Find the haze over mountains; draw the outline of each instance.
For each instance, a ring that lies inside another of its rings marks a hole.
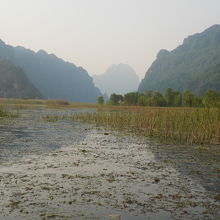
[[[132,67],[127,64],[114,64],[107,69],[106,72],[100,75],[94,75],[93,77],[95,85],[100,89],[102,93],[106,93],[109,97],[112,93],[120,94],[124,94],[130,92],[137,91],[139,83],[140,82],[138,77],[136,73]]]
[[[156,59],[148,70],[144,78],[139,85],[139,79],[133,68],[126,64],[111,65],[104,74],[90,77],[85,69],[76,66],[42,50],[36,52],[19,46],[15,47],[6,44],[0,40],[0,97],[29,98],[62,99],[81,102],[96,102],[97,97],[105,93],[109,96],[113,93],[125,95],[126,93],[135,91],[144,92],[147,90],[155,90],[164,93],[167,87],[180,91],[189,90],[195,94],[201,96],[209,89],[220,90],[220,25],[214,25],[201,33],[195,34],[186,38],[181,45],[172,51],[162,50],[159,52]]]
[[[175,89],[181,91],[185,90],[189,90],[195,94],[199,95],[203,95],[206,90],[211,89],[216,90],[220,90],[220,25],[214,25],[201,33],[195,34],[186,38],[182,45],[171,51],[161,50],[158,54],[156,59],[146,73],[145,78],[142,80],[138,92],[144,92],[147,90],[156,90],[162,92],[164,92],[166,88],[170,88]]]
[[[7,60],[16,65],[21,67],[25,72],[27,77],[39,91],[42,94],[43,98],[50,99],[63,99],[71,101],[88,102],[96,102],[96,98],[101,95],[102,95],[98,88],[95,87],[92,78],[89,76],[87,71],[81,67],[78,67],[71,63],[66,62],[52,54],[47,54],[45,51],[41,50],[36,53],[28,49],[18,46],[19,47],[14,47],[7,45],[2,41],[0,41],[0,60]]]
[[[24,72],[20,67],[16,66],[10,62],[8,61],[0,61],[0,97],[3,98],[22,98],[20,99],[28,98],[32,99],[33,98],[42,98],[42,96],[40,93],[29,80]]]

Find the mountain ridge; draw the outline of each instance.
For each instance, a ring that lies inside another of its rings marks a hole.
[[[208,28],[201,33],[197,33],[189,36],[183,40],[183,44],[180,45],[172,51],[168,51],[163,49],[158,52],[156,60],[152,64],[146,73],[145,77],[141,82],[139,86],[139,91],[143,92],[146,90],[157,90],[163,92],[169,87],[181,91],[188,89],[198,95],[203,95],[208,86],[209,89],[220,89],[220,84],[216,87],[216,79],[220,80],[220,76],[216,78],[216,75],[207,87],[204,81],[209,75],[212,79],[213,74],[208,71],[212,68],[214,72],[218,71],[218,69],[214,70],[213,68],[216,67],[217,68],[220,61],[220,25],[216,24]]]
[[[95,87],[92,77],[90,77],[87,71],[81,67],[78,67],[74,64],[57,57],[57,56],[53,54],[48,54],[45,50],[40,50],[36,52],[21,46],[14,47],[6,44],[0,39],[0,60],[8,60],[17,66],[20,66],[25,72],[28,78],[41,93],[45,99],[65,99],[70,101],[83,102],[96,102],[96,98],[101,95],[102,95],[98,88]]]

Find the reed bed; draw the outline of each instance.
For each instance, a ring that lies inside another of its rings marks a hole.
[[[4,122],[7,118],[8,119],[16,118],[20,115],[19,114],[18,112],[12,112],[7,110],[2,106],[0,106],[0,123]]]
[[[11,104],[16,105],[14,104],[21,105],[29,105],[27,104],[32,105],[41,105],[45,104],[45,100],[35,99],[21,99],[5,98],[0,98],[0,104],[4,105]]]
[[[89,103],[72,102],[70,102],[66,101],[61,99],[57,100],[47,100],[45,103],[47,108],[52,109],[65,109],[70,108],[68,109],[75,108],[98,108],[99,106],[100,105]]]
[[[42,118],[44,121],[51,122],[56,122],[60,120],[72,120],[72,116],[66,115],[44,115],[46,116],[42,116]]]
[[[5,108],[13,110],[17,110],[30,109],[40,108],[44,106],[45,105],[45,101],[44,100],[34,99],[20,99],[4,98],[0,98],[0,105],[4,107]]]
[[[78,120],[89,123],[93,123],[99,126],[104,126],[108,128],[133,132],[147,136],[157,137],[164,140],[190,144],[196,143],[199,144],[220,144],[220,109],[192,108],[168,108],[136,107],[125,107],[121,107],[111,108],[109,109],[105,107],[100,109],[94,113],[79,114],[73,117],[74,120]]]
[[[52,107],[56,106],[54,107],[59,106],[67,106],[71,104],[69,102],[65,100],[59,99],[55,100],[57,99],[52,99],[54,100],[47,100],[45,103],[47,107]]]
[[[75,102],[71,102],[61,99],[52,99],[48,100],[34,99],[20,99],[4,98],[0,98],[0,105],[14,109],[22,110],[23,109],[31,109],[45,107],[51,109],[58,109],[77,108],[99,108],[99,106],[98,104],[86,103]]]

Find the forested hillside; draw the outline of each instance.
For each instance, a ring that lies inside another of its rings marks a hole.
[[[204,94],[206,90],[211,89],[216,90],[220,90],[220,25],[214,25],[201,33],[192,35],[185,39],[182,45],[171,51],[162,50],[158,53],[157,58],[148,70],[146,74],[139,87],[139,91],[143,92],[147,90],[157,90],[164,93],[166,88],[171,88],[177,90],[181,92],[185,90],[189,90],[195,94],[200,96]]]
[[[89,102],[96,102],[96,98],[102,94],[99,89],[94,86],[93,80],[88,74],[86,70],[81,67],[78,67],[71,63],[65,61],[55,56],[55,55],[46,53],[45,51],[41,50],[36,53],[33,51],[26,49],[22,47],[14,47],[7,45],[2,41],[0,41],[0,60],[8,60],[16,65],[21,67],[25,72],[27,76],[37,89],[40,91],[44,98],[49,99],[65,99],[70,101]]]

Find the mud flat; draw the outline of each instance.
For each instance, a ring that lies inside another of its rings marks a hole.
[[[0,166],[0,219],[5,220],[44,219],[104,219],[138,220],[155,219],[165,220],[172,219],[220,219],[220,205],[219,198],[211,193],[196,179],[167,162],[159,153],[152,151],[153,145],[148,139],[135,136],[123,136],[113,132],[109,133],[100,128],[95,128],[91,125],[75,123],[68,121],[61,121],[50,123],[41,120],[41,115],[45,114],[45,110],[39,111],[26,112],[18,122],[5,128],[5,132],[1,132],[2,148],[5,156],[15,149],[15,153],[8,159],[3,161]],[[20,132],[20,136],[16,136],[16,132]],[[16,143],[16,147],[9,146]],[[15,132],[8,133],[10,129]],[[19,153],[20,157],[15,156]]]

